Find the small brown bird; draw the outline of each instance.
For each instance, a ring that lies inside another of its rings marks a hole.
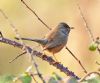
[[[52,53],[56,60],[57,62],[57,60],[54,54],[60,51],[66,44],[68,39],[68,34],[69,36],[70,29],[73,29],[73,27],[69,27],[66,23],[62,22],[60,23],[59,23],[57,27],[53,29],[42,39],[38,39],[24,38],[20,38],[23,40],[27,40],[36,42],[40,44],[41,44],[41,45],[43,48],[44,53],[46,51],[48,51],[50,53]],[[16,39],[18,39],[17,37]]]

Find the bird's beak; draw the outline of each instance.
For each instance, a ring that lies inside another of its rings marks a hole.
[[[70,29],[74,29],[74,27],[70,27]]]

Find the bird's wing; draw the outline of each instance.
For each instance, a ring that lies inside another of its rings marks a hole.
[[[44,50],[49,49],[47,48],[52,48],[60,45],[64,43],[64,45],[67,41],[67,38],[65,34],[63,34],[60,32],[59,32],[55,34],[54,33],[51,39],[48,39],[48,43],[45,45]]]

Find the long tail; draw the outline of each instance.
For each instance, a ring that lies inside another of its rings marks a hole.
[[[33,41],[38,43],[42,45],[48,44],[46,43],[49,42],[45,39],[37,39],[25,38],[20,38],[23,40]],[[15,37],[15,39],[19,40],[19,38]]]

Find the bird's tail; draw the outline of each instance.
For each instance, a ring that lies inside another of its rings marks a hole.
[[[38,43],[42,45],[45,45],[48,41],[45,39],[37,39],[25,38],[20,38],[23,40],[33,41]],[[15,37],[15,39],[19,40],[19,38]]]

